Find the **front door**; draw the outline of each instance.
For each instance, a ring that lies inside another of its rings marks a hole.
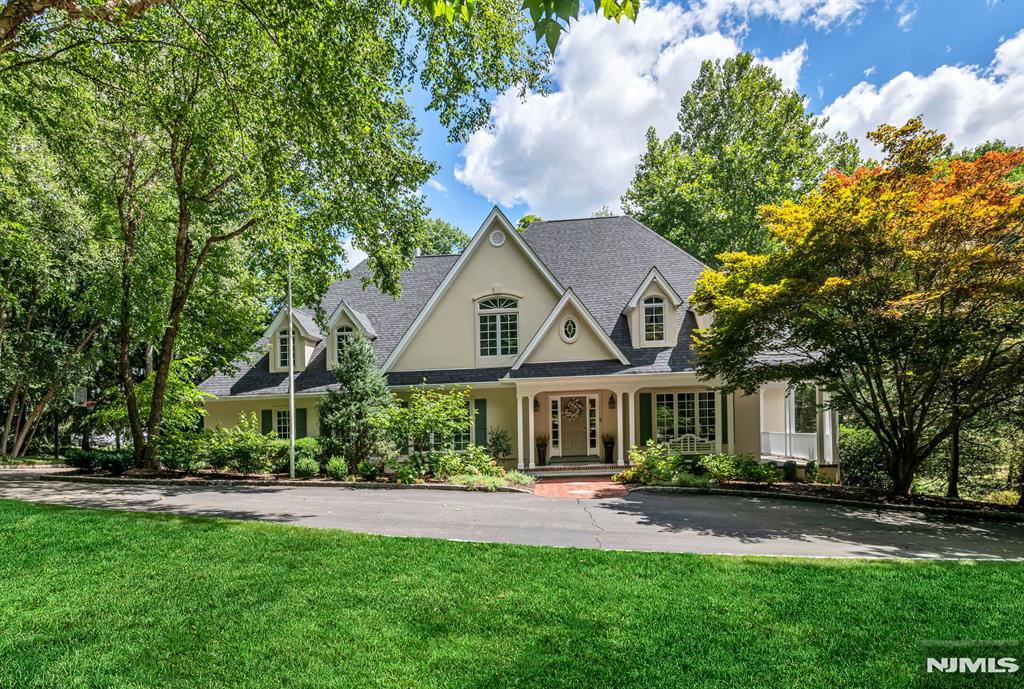
[[[574,396],[572,397],[562,397],[561,402],[560,418],[561,424],[561,454],[565,457],[587,456],[588,441],[587,402],[587,396]]]

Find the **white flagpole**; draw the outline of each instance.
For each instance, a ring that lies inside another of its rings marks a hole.
[[[288,349],[288,383],[289,405],[289,470],[290,478],[295,479],[295,451],[296,431],[294,385],[294,353],[295,344],[293,320],[291,259],[289,258],[288,266],[287,287],[288,333],[289,340]]]

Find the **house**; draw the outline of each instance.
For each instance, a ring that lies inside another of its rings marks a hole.
[[[242,412],[257,412],[264,431],[288,435],[287,362],[294,351],[296,422],[299,436],[318,434],[316,401],[332,384],[338,343],[343,337],[366,337],[372,342],[378,364],[399,396],[411,386],[467,385],[472,388],[473,422],[461,442],[485,443],[490,428],[504,429],[511,434],[515,463],[522,469],[538,468],[537,437],[547,436],[552,461],[601,462],[604,436],[616,439],[613,461],[620,465],[628,460],[628,446],[658,439],[690,454],[722,452],[816,460],[829,465],[836,461],[836,422],[823,391],[812,386],[791,391],[784,385],[768,385],[754,395],[721,393],[714,381],[701,381],[695,373],[691,334],[709,321],[691,311],[688,301],[704,265],[631,217],[604,217],[532,223],[521,235],[498,209],[492,210],[462,255],[421,256],[401,275],[402,297],[397,300],[361,283],[368,272],[364,262],[354,268],[350,279],[333,284],[322,300],[326,323],[317,323],[308,307],[294,311],[294,338],[289,338],[283,309],[269,326],[248,361],[236,362],[237,372],[213,375],[200,386],[217,398],[208,402],[207,426],[236,425]]]

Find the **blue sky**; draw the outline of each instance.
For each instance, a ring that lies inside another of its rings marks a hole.
[[[810,111],[832,115],[832,125],[857,136],[883,121],[899,121],[923,112],[926,123],[949,133],[958,146],[998,137],[1024,145],[1024,1],[1000,2],[938,0],[870,3],[865,0],[705,0],[696,3],[643,5],[638,26],[621,26],[590,16],[574,26],[558,48],[553,74],[559,96],[553,100],[531,95],[525,103],[495,94],[495,128],[475,135],[468,143],[448,144],[446,133],[433,114],[422,110],[422,95],[414,95],[424,154],[441,165],[441,171],[423,191],[434,214],[473,233],[495,202],[514,220],[530,210],[547,218],[587,216],[606,203],[614,209],[632,174],[647,126],[654,125],[663,136],[673,122],[678,101],[704,57],[722,57],[744,49],[773,64],[785,81],[805,95]]]

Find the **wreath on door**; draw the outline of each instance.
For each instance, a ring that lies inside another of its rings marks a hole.
[[[571,420],[577,419],[583,411],[584,404],[583,406],[582,398],[578,397],[572,397],[566,401],[562,410],[562,413],[565,418]]]

